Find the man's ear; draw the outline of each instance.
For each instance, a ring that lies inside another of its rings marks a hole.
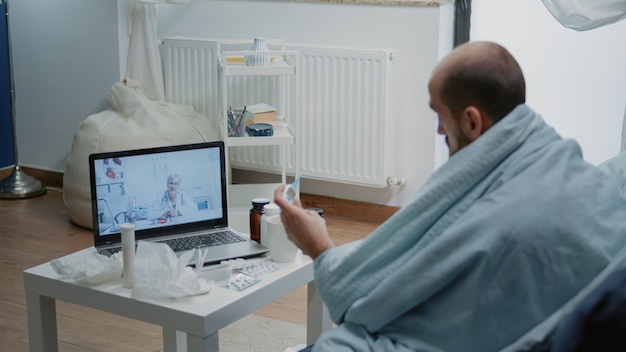
[[[466,137],[473,141],[475,140],[486,131],[493,125],[490,118],[480,109],[474,106],[469,106],[464,109],[461,127]]]

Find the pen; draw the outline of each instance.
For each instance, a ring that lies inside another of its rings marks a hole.
[[[245,114],[247,107],[246,105],[243,105],[243,110],[240,118],[237,124],[238,132],[241,133],[241,128],[242,123],[245,123]]]

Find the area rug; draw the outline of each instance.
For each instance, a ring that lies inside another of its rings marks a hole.
[[[251,314],[224,328],[219,331],[219,344],[220,352],[283,352],[288,348],[297,345],[306,343],[306,325],[278,320],[269,318],[255,314]]]

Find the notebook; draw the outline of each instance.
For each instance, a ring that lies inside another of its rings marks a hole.
[[[231,229],[228,222],[227,188],[224,142],[218,141],[162,147],[90,154],[89,161],[92,211],[95,246],[100,253],[110,255],[121,249],[121,236],[120,223],[131,223],[135,225],[135,240],[149,240],[167,243],[179,255],[188,250],[198,251],[194,248],[201,248],[206,254],[204,264],[216,263],[228,259],[249,257],[266,253],[268,249]],[[213,237],[221,237],[217,244]],[[190,263],[195,264],[195,256]]]

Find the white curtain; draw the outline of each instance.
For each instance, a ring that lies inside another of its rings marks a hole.
[[[546,7],[559,23],[568,28],[580,31],[583,31],[600,27],[622,20],[626,18],[626,0],[542,0]],[[621,150],[626,150],[626,103],[625,106],[621,145]]]
[[[626,18],[626,0],[542,0],[545,6],[556,19],[565,27],[581,31],[595,28],[616,22],[622,19]]]
[[[157,101],[165,101],[165,96],[161,62],[157,37],[157,4],[168,3],[184,4],[189,0],[131,0],[129,17],[130,21],[130,39],[126,70],[126,77],[138,82],[140,82],[143,91],[150,100]]]

